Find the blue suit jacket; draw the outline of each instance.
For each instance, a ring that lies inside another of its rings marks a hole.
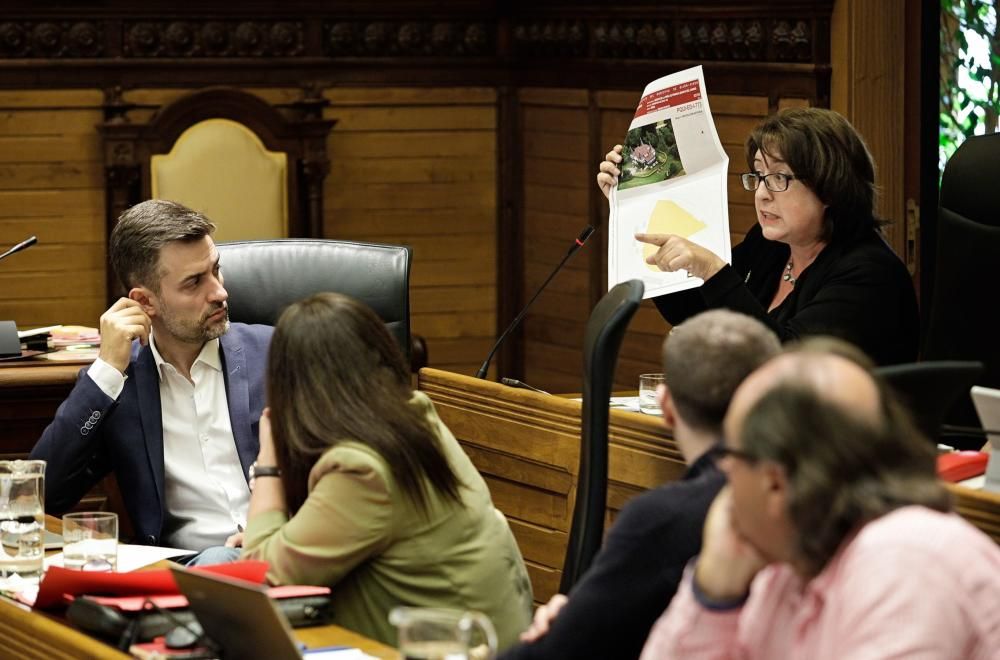
[[[159,378],[151,349],[135,342],[124,388],[116,401],[108,397],[82,369],[74,388],[31,452],[31,458],[46,460],[46,512],[57,515],[71,508],[101,479],[110,472],[114,472],[138,541],[147,544],[159,544],[166,507],[164,492],[164,456]],[[273,329],[269,326],[232,323],[229,331],[220,338],[221,355],[231,424],[238,454],[245,476],[258,451],[258,424],[265,402],[265,371],[268,347]]]

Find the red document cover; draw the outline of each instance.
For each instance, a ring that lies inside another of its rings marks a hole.
[[[951,482],[959,482],[969,478],[981,475],[985,473],[990,454],[978,451],[957,451],[937,455],[937,473],[941,479]]]
[[[54,566],[47,569],[33,606],[41,608],[64,604],[64,595],[98,594],[123,596],[178,595],[179,590],[168,568],[121,573],[113,572],[92,572],[72,570]],[[263,584],[268,565],[265,561],[238,561],[230,563],[196,567],[191,569],[243,580],[256,584]]]
[[[159,607],[165,609],[184,608],[188,606],[186,596],[179,594],[173,595],[127,596],[108,597],[96,596],[89,596],[90,599],[102,605],[115,607],[124,611],[141,611],[147,599]],[[267,588],[268,597],[275,599],[329,595],[330,587],[287,585]],[[66,602],[71,602],[74,596],[65,593]]]

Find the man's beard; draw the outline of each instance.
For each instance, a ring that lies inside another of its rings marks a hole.
[[[165,304],[159,313],[165,329],[173,338],[186,343],[204,343],[220,337],[228,331],[230,326],[227,306],[220,307],[226,310],[226,314],[223,319],[207,325],[208,317],[218,312],[220,308],[212,309],[207,315],[197,321],[193,321],[177,318]]]

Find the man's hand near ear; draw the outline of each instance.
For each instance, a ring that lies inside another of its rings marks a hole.
[[[101,359],[119,371],[124,373],[130,362],[132,341],[137,338],[144,345],[148,343],[151,324],[150,319],[144,311],[140,303],[128,298],[119,298],[100,318],[101,345],[99,355]]]

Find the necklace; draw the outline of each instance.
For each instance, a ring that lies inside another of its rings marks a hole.
[[[797,277],[792,274],[793,262],[790,258],[785,268],[785,271],[782,277],[783,280],[789,282],[790,286],[794,287],[797,281]]]

